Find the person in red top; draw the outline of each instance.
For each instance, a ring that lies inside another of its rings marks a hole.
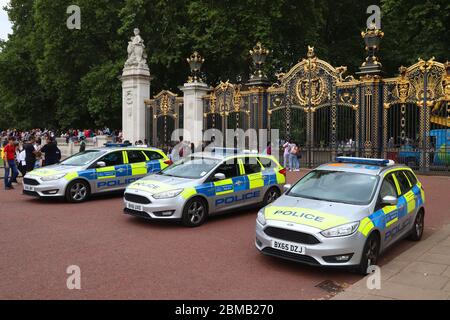
[[[12,181],[15,181],[19,173],[15,162],[15,153],[16,149],[15,144],[15,138],[11,136],[8,140],[8,144],[4,147],[3,151],[4,155],[5,175],[4,180],[5,184],[5,188],[6,190],[13,189],[12,185]],[[10,171],[12,171],[12,175],[10,178]]]

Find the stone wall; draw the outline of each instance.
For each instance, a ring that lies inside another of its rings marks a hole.
[[[79,152],[79,142],[75,143],[71,142],[67,143],[65,138],[56,138],[59,150],[60,149],[61,150],[62,158],[66,158],[74,154]],[[87,138],[86,141],[86,149],[90,149],[98,147],[103,147],[105,143],[110,142],[112,142],[112,138],[108,136],[97,136],[95,144],[92,138]]]

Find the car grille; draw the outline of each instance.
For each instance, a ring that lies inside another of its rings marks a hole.
[[[144,204],[148,204],[152,202],[147,198],[143,196],[133,194],[125,193],[124,197],[125,199],[126,200],[135,203]]]
[[[307,244],[311,245],[320,243],[320,242],[317,238],[312,235],[306,233],[285,229],[273,227],[267,227],[264,231],[268,236],[283,240],[290,241],[303,244]]]
[[[24,178],[23,181],[24,184],[29,185],[38,185],[40,184],[37,180],[28,178]]]
[[[124,213],[127,214],[134,216],[143,218],[147,219],[151,219],[151,218],[147,213],[131,209],[127,208],[124,208]]]
[[[31,191],[23,190],[23,194],[26,195],[37,197],[39,197],[39,194],[36,192]]]
[[[288,252],[276,249],[269,247],[265,247],[262,251],[264,254],[278,257],[297,262],[313,265],[320,265],[320,264],[317,260],[312,257],[306,255],[302,255]]]

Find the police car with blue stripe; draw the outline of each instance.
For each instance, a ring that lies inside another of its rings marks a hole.
[[[125,144],[111,144],[106,147],[91,149],[76,154],[66,159],[58,164],[36,169],[26,174],[23,181],[23,194],[40,197],[61,197],[70,202],[81,202],[85,200],[92,194],[124,190],[128,184],[137,180],[148,174],[160,171],[172,163],[162,150],[154,148],[138,147],[129,147]]]
[[[266,205],[274,201],[281,193],[285,179],[286,171],[274,157],[262,154],[248,153],[237,150],[230,152],[230,150],[215,148],[213,152],[201,153],[195,153],[177,162],[156,174],[150,175],[128,186],[124,195],[125,213],[135,216],[148,219],[181,220],[184,225],[191,227],[200,226],[209,215],[240,209],[247,206]]]
[[[292,186],[286,185],[284,194],[274,202],[259,211],[256,224],[256,247],[264,254],[313,265],[350,267],[365,275],[371,266],[377,263],[379,254],[398,241],[406,237],[415,241],[420,240],[423,235],[425,211],[425,196],[423,186],[409,167],[395,164],[391,160],[344,157],[338,157],[335,162],[320,166],[308,174]]]

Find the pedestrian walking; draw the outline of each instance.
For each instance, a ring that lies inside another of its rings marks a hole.
[[[79,152],[84,152],[86,148],[86,145],[84,137],[82,137],[81,140],[79,150]]]
[[[5,164],[5,175],[4,180],[5,188],[6,190],[13,189],[12,182],[15,180],[19,173],[16,166],[15,159],[15,138],[13,137],[9,137],[8,142],[8,143],[3,149],[3,160]],[[11,171],[11,175],[10,177],[10,173]]]
[[[285,142],[283,146],[284,150],[283,156],[284,160],[284,167],[287,169],[291,170],[291,154],[290,152],[293,145],[292,140],[289,140]]]
[[[290,169],[293,171],[299,171],[299,158],[298,158],[300,151],[300,149],[297,143],[293,143],[293,144],[290,150]]]
[[[47,166],[52,165],[58,163],[61,153],[54,139],[55,138],[53,138],[49,136],[46,141],[47,142],[40,150],[41,152],[45,154],[44,166]]]
[[[26,152],[23,146],[23,144],[19,144],[19,146],[16,150],[16,157],[18,170],[21,174],[23,178],[27,171],[26,164]]]
[[[36,163],[36,149],[34,145],[35,143],[34,137],[30,137],[28,141],[24,144],[23,148],[25,151],[25,156],[26,172],[29,172],[33,170]]]

